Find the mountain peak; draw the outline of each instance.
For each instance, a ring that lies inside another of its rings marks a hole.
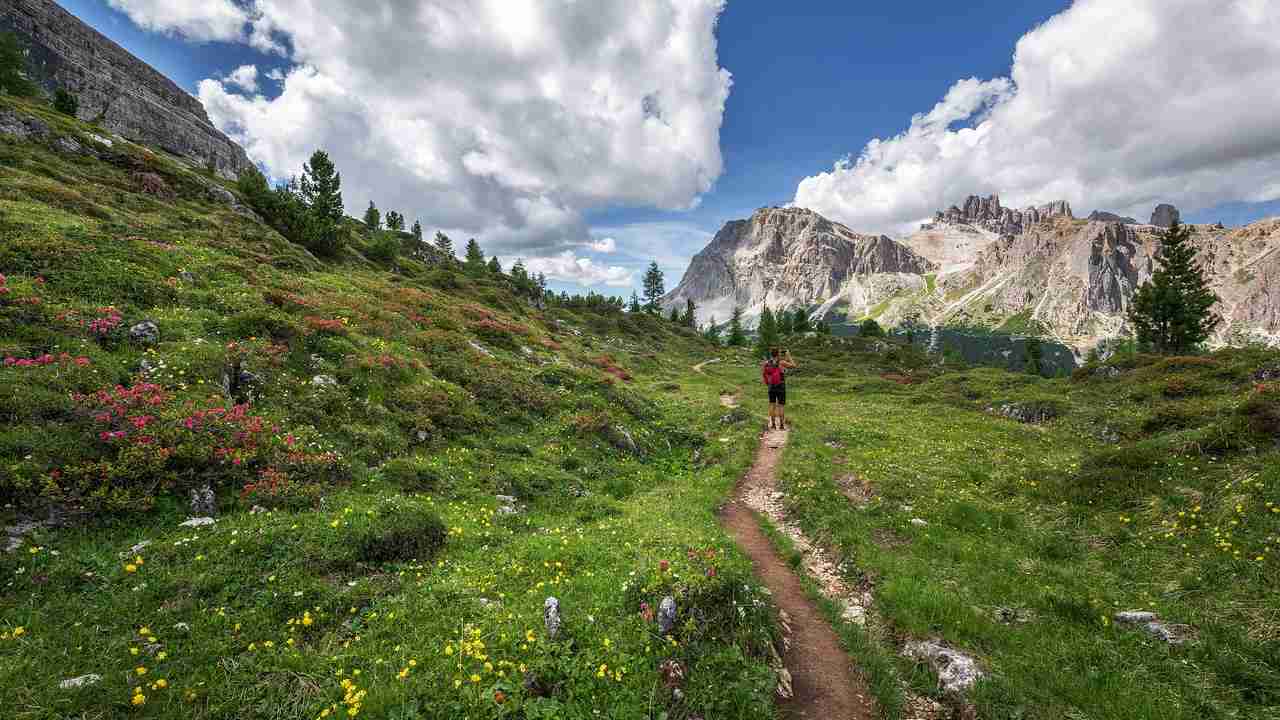
[[[933,223],[922,225],[922,230],[932,230],[944,225],[971,225],[1004,235],[1020,234],[1031,226],[1056,217],[1074,218],[1070,204],[1065,199],[1019,210],[1003,207],[998,194],[993,194],[985,198],[977,195],[969,196],[962,207],[952,206],[947,210],[937,212]]]

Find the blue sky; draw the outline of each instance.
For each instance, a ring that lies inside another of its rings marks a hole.
[[[1077,215],[1106,208],[1144,217],[1157,200],[1179,203],[1190,221],[1238,224],[1280,213],[1280,187],[1266,146],[1246,172],[1210,161],[1170,159],[1166,168],[1118,172],[1093,158],[1071,168],[1072,158],[1116,150],[1116,167],[1137,168],[1168,145],[1150,121],[1108,129],[1080,151],[1080,128],[1067,119],[1030,130],[1032,138],[1061,136],[1065,181],[1007,147],[950,158],[964,131],[991,119],[994,131],[1025,132],[1025,106],[1040,103],[1042,115],[1067,117],[1096,97],[1100,109],[1143,90],[1123,73],[1078,67],[1110,45],[1109,28],[1158,27],[1171,37],[1149,39],[1157,47],[1180,31],[1212,33],[1206,23],[1171,14],[1158,0],[1134,0],[1130,6],[1099,0],[1056,0],[884,3],[817,0],[789,4],[765,0],[729,0],[711,36],[709,21],[671,32],[677,41],[706,45],[732,77],[719,134],[681,141],[655,161],[671,163],[672,187],[634,190],[664,176],[646,175],[642,162],[591,182],[534,176],[528,168],[571,167],[573,157],[548,159],[557,124],[541,135],[493,122],[510,159],[486,154],[483,165],[515,163],[467,188],[399,166],[370,165],[354,150],[347,175],[348,212],[358,215],[368,197],[415,205],[429,229],[438,213],[443,226],[491,240],[504,256],[546,257],[557,287],[628,294],[627,274],[658,258],[673,288],[688,260],[725,221],[748,216],[757,207],[798,202],[862,231],[893,232],[971,193],[1000,191],[1026,203],[1073,197]],[[265,51],[236,29],[211,30],[198,22],[210,8],[244,10],[243,0],[60,0],[62,5],[206,101],[213,116],[276,174],[296,173],[302,145],[362,144],[314,120],[321,115],[350,113],[349,127],[378,123],[330,96],[305,106],[343,78],[334,68],[390,75],[422,61],[425,75],[441,72],[408,44],[401,59],[371,58],[387,31],[333,45],[334,67],[323,66],[330,47],[309,47],[308,27],[281,9],[266,26],[286,51]],[[720,113],[713,99],[719,69],[695,51],[677,64],[635,69],[655,74],[659,103],[674,104],[694,126]],[[294,3],[303,10],[329,4],[338,29],[376,21],[377,11],[338,19],[362,6],[341,0],[320,0],[320,5]],[[209,83],[244,65],[257,66],[259,98],[225,83]],[[1133,41],[1132,29],[1122,39],[1157,64],[1128,73],[1187,75]],[[548,18],[528,20],[537,33],[575,43],[580,39]],[[869,162],[833,171],[840,158],[860,156],[876,138],[884,141]],[[318,71],[289,77],[290,96],[265,74],[310,66]],[[552,206],[530,208],[529,183],[551,187]],[[593,68],[591,78],[612,73],[619,88],[629,82],[625,66]],[[700,81],[686,96],[665,94],[687,75]],[[572,67],[548,65],[537,78],[574,77]],[[716,164],[716,143],[724,164],[709,189],[697,185]],[[615,25],[643,15],[619,0]],[[473,61],[493,75],[492,57],[470,55],[447,62]],[[1022,66],[1014,68],[1014,49],[1022,38],[1027,48]],[[511,219],[489,226],[474,218],[485,212]],[[403,122],[441,123],[408,109]],[[942,123],[912,123],[933,109]],[[278,130],[294,111],[294,137]],[[494,44],[500,50],[519,41],[505,35]],[[1164,134],[1186,140],[1184,126]],[[616,3],[600,1],[600,18]],[[441,200],[457,187],[457,203]],[[605,137],[601,149],[624,141]],[[659,209],[692,204],[692,210]]]

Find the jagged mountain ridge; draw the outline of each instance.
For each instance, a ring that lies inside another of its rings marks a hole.
[[[937,325],[978,325],[1018,332],[1037,325],[1067,345],[1082,350],[1127,332],[1126,317],[1134,291],[1155,272],[1163,228],[1131,223],[1132,218],[1083,220],[1075,218],[1068,203],[1057,202],[1017,211],[1002,207],[998,197],[970,197],[902,240],[862,234],[800,208],[763,208],[749,219],[729,222],[693,260],[678,287],[663,299],[664,308],[683,304],[691,298],[699,308],[698,321],[725,320],[735,304],[753,319],[766,303],[775,310],[808,307],[818,316],[872,317],[892,327],[911,315]],[[1249,340],[1280,344],[1280,218],[1233,229],[1204,225],[1190,226],[1220,303],[1218,311],[1226,320],[1213,339],[1217,344]],[[1176,209],[1164,205],[1155,219],[1176,217]]]
[[[728,222],[717,234],[709,245],[695,256],[679,285],[660,301],[664,308],[683,307],[688,299],[693,299],[698,309],[698,321],[727,320],[737,305],[748,319],[757,318],[765,305],[777,309],[833,304],[843,299],[860,307],[878,303],[910,286],[923,286],[923,275],[934,270],[934,264],[885,235],[863,235],[804,208],[761,208],[748,219]]]

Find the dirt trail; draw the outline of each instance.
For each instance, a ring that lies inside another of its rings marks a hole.
[[[706,365],[722,362],[722,358],[714,358],[700,363],[692,367],[692,371],[699,373],[704,373],[704,369]]]
[[[790,644],[783,656],[784,663],[792,678],[793,698],[781,702],[780,707],[788,717],[816,720],[869,720],[876,717],[874,701],[863,680],[854,670],[852,663],[831,626],[807,597],[800,581],[774,549],[769,539],[760,528],[747,499],[752,496],[772,495],[776,487],[776,470],[787,440],[787,431],[769,431],[764,435],[754,464],[740,483],[735,498],[721,511],[721,521],[753,563],[757,576],[770,589],[774,602],[789,616]]]

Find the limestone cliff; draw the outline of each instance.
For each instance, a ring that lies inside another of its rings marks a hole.
[[[709,245],[695,256],[678,287],[662,300],[663,307],[683,307],[687,299],[694,299],[700,323],[713,317],[722,322],[728,319],[735,305],[742,308],[749,321],[756,319],[766,304],[773,309],[849,304],[862,314],[874,305],[910,287],[923,288],[923,274],[932,271],[934,265],[905,246],[887,237],[859,234],[812,211],[798,208],[766,208],[756,211],[750,219],[727,222]]]
[[[0,30],[14,31],[29,46],[28,65],[34,79],[50,92],[61,86],[79,97],[79,118],[97,122],[104,128],[134,142],[160,148],[200,166],[209,167],[224,177],[233,177],[251,164],[244,150],[211,124],[202,103],[164,76],[57,5],[53,0],[3,0],[0,4]]]

